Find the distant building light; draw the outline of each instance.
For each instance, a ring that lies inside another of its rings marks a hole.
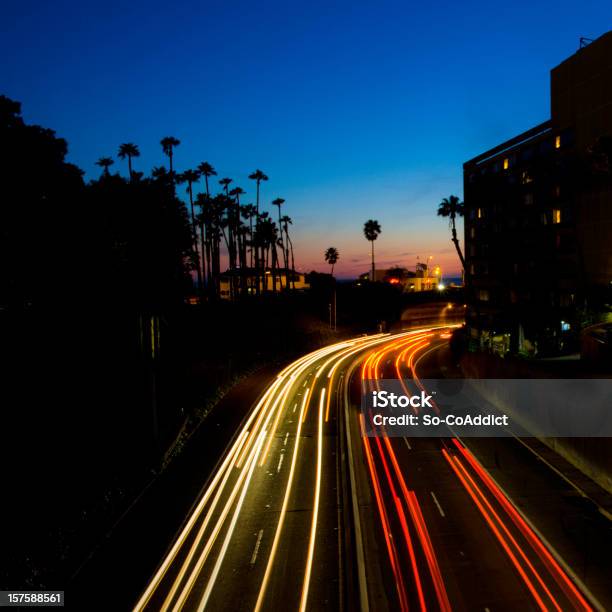
[[[572,328],[571,327],[570,323],[562,320],[561,323],[561,330],[564,331],[568,331]]]
[[[559,209],[553,209],[552,214],[552,223],[555,224],[560,224],[561,222],[561,210]]]
[[[445,285],[443,283],[439,283],[437,286],[437,288],[440,292],[441,291],[445,289]]]
[[[483,217],[483,213],[482,208],[478,208],[477,211],[477,218],[481,219]]]
[[[561,148],[561,136],[559,135],[558,134],[555,138],[555,148],[557,149]]]
[[[509,168],[509,159],[507,158],[506,157],[503,161],[503,169],[506,170]]]

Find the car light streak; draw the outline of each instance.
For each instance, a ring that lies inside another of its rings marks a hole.
[[[247,430],[243,430],[239,435],[230,451],[215,475],[210,485],[205,492],[188,521],[170,550],[163,562],[134,608],[136,610],[143,610],[147,604],[151,596],[175,558],[179,550],[184,543],[186,538],[196,522],[216,486],[217,482],[223,478],[225,472],[229,473],[228,466],[231,465],[242,444],[249,433]]]
[[[307,390],[302,401],[300,416],[296,434],[296,438],[288,480],[279,517],[271,550],[255,607],[255,612],[259,612],[263,604],[264,598],[274,562],[283,527],[292,488],[296,464],[300,442],[301,431],[303,422],[301,417],[305,409],[305,406],[308,401],[309,390]]]
[[[319,507],[321,486],[322,459],[323,445],[323,417],[325,394],[326,389],[324,387],[321,391],[319,406],[317,444],[317,460],[315,490],[313,509],[313,513],[308,552],[300,605],[300,612],[305,612],[307,601],[314,554]]]
[[[262,444],[266,434],[265,430],[261,432],[254,454],[250,459],[250,466],[248,469],[248,475],[240,497],[237,504],[221,550],[218,556],[203,596],[197,609],[198,612],[203,612],[206,606],[224,558],[232,536],[248,489],[248,485],[253,475],[253,473]]]
[[[500,505],[505,514],[517,528],[575,609],[589,611],[593,609],[580,591],[535,532],[517,510],[511,501],[475,457],[455,436],[452,441],[456,449]],[[546,584],[544,577],[535,568],[517,541],[512,535],[502,517],[493,507],[482,490],[458,457],[452,455],[444,448],[442,453],[498,539],[501,537],[517,551],[519,559],[513,555],[509,545],[501,544],[515,567],[522,561],[528,572],[534,576],[537,583],[555,610],[563,609]],[[521,565],[519,572],[540,608],[545,604]],[[438,349],[444,344],[437,344],[418,358],[413,367],[413,376],[419,388],[423,389],[416,370],[417,362],[430,352]],[[491,522],[493,516],[500,530],[495,530]],[[549,609],[549,606],[541,609]]]
[[[195,555],[199,544],[204,536],[206,530],[221,497],[225,486],[232,473],[231,468],[226,469],[222,480],[209,509],[196,536],[172,586],[161,607],[160,612],[165,612],[169,607]],[[242,438],[245,439],[249,432],[242,432]],[[239,446],[236,450],[236,454],[240,451]]]
[[[506,540],[502,535],[492,519],[488,514],[470,485],[466,480],[453,459],[447,451],[443,448],[442,452],[445,458],[474,502],[492,531],[521,577],[531,593],[540,609],[545,612],[547,608],[542,599],[508,544]]]
[[[245,515],[255,489],[260,486],[281,486],[282,505],[275,527],[270,550],[263,544],[257,547],[258,569],[265,561],[265,569],[257,593],[255,608],[258,612],[269,604],[266,599],[275,567],[279,563],[282,538],[285,533],[290,501],[295,494],[299,460],[311,449],[301,440],[311,403],[318,399],[318,410],[313,406],[311,421],[316,430],[316,445],[312,451],[316,460],[311,462],[314,475],[312,514],[303,528],[305,547],[303,574],[297,572],[296,583],[286,586],[298,590],[300,611],[305,611],[317,580],[315,556],[320,554],[317,539],[321,528],[324,496],[328,486],[324,479],[327,472],[325,430],[330,414],[330,403],[341,364],[365,362],[361,370],[362,379],[367,372],[372,382],[381,373],[383,360],[392,350],[402,350],[407,357],[430,343],[429,338],[440,327],[407,331],[393,335],[381,334],[344,341],[313,351],[285,367],[273,380],[244,420],[218,467],[170,549],[134,607],[137,612],[152,609],[177,612],[194,604],[199,611],[212,606],[217,593],[225,562],[233,559],[236,553],[233,546],[240,532],[241,512]],[[422,570],[418,566],[416,546],[422,547],[432,573],[430,558],[436,560],[423,523],[419,523],[416,496],[407,495],[397,474],[395,457],[378,441],[378,453],[384,461],[386,480],[393,485],[394,496],[387,508],[369,441],[365,439],[364,444],[368,467],[377,499],[377,506],[396,582],[401,609],[408,610],[408,595],[400,558],[408,557],[420,608],[425,610],[426,601]],[[274,485],[265,484],[260,475],[273,450],[272,444],[281,426],[284,436],[283,445],[287,447],[284,469],[274,474]],[[397,514],[402,533],[398,541],[393,539],[390,516]],[[299,402],[300,408],[293,426],[281,425],[296,409]],[[260,524],[255,526],[255,533],[263,533]]]
[[[408,610],[408,602],[397,553],[393,540],[388,518],[382,496],[380,484],[374,464],[369,439],[365,434],[363,416],[359,415],[365,454],[372,482],[379,515],[388,553],[389,559],[394,576],[400,605],[402,611]]]
[[[469,450],[462,445],[455,437],[453,442],[457,448],[496,498],[538,554],[568,598],[580,610],[593,610],[581,593],[551,554],[537,535],[520,515],[512,503],[496,484]]]

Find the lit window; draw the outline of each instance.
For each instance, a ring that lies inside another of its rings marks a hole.
[[[477,218],[481,219],[483,216],[483,212],[482,208],[478,208],[477,211]]]
[[[521,176],[521,180],[523,184],[527,184],[532,182],[533,180],[533,178],[529,175],[528,171],[523,171]]]
[[[475,227],[471,227],[470,230],[470,237],[474,239],[476,234]]]
[[[485,289],[481,289],[478,293],[478,299],[481,301],[489,301],[490,297],[489,291]]]
[[[555,148],[558,149],[561,147],[561,136],[559,135],[558,134],[555,138]]]
[[[507,158],[506,157],[503,161],[503,169],[506,170],[509,168],[509,159]]]
[[[552,214],[552,222],[553,224],[557,224],[561,223],[561,210],[559,209],[553,209]]]

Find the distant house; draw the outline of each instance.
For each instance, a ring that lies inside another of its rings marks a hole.
[[[272,270],[266,269],[263,275],[253,268],[236,270],[228,270],[219,277],[220,298],[228,300],[232,299],[232,295],[239,295],[244,288],[247,294],[251,295],[256,293],[258,283],[260,292],[266,291],[271,292],[285,290],[289,282],[289,288],[298,291],[308,290],[310,286],[304,273],[283,268]]]
[[[395,267],[375,270],[375,282],[382,282],[394,285],[401,285],[404,292],[412,292],[429,291],[437,289],[441,284],[441,271],[439,266],[435,266],[431,268],[426,263],[418,263],[415,272],[402,267]],[[371,272],[360,275],[359,282],[366,282],[370,281]]]

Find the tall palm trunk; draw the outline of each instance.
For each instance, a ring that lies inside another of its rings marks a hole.
[[[451,216],[451,227],[452,237],[451,239],[455,247],[463,269],[465,273],[465,261],[464,256],[461,250],[457,236],[455,221],[455,216],[453,213]]]
[[[200,259],[198,243],[197,226],[195,218],[195,213],[194,209],[193,196],[192,183],[188,181],[188,190],[190,203],[192,227],[191,226],[192,242],[194,248],[198,289],[201,292],[203,287],[202,282],[202,278],[200,266]]]
[[[293,245],[291,239],[290,240],[288,233],[287,235],[288,239],[291,253],[291,261],[292,283],[292,289],[295,290],[295,267],[294,256]]]
[[[209,293],[214,293],[214,280],[212,277],[212,264],[211,260],[212,252],[212,230],[210,220],[210,211],[205,215],[202,209],[203,217],[203,225],[205,224],[206,255],[206,269],[207,285]],[[208,174],[204,174],[205,179],[206,201],[208,206],[211,207]]]
[[[371,244],[371,249],[372,269],[372,275],[371,282],[375,282],[375,268],[374,247],[374,242],[372,239]]]

